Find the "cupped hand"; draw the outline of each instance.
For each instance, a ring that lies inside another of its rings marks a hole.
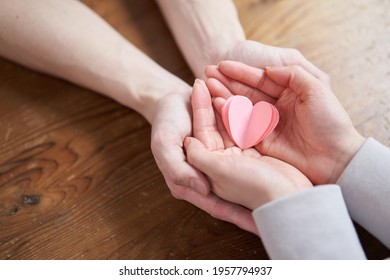
[[[280,159],[295,166],[301,171],[315,184],[335,183],[346,166],[363,143],[364,139],[355,129],[349,117],[333,93],[328,84],[300,66],[270,67],[265,70],[251,67],[242,63],[230,61],[225,61],[220,63],[218,67],[207,67],[206,74],[210,79],[206,82],[212,95],[227,98],[233,94],[245,95],[251,99],[253,103],[263,100],[273,103],[278,109],[280,116],[280,121],[274,132],[255,148],[261,153]],[[220,109],[223,103],[222,99],[215,99],[215,106]]]
[[[212,191],[220,197],[228,201],[242,205],[252,210],[266,203],[283,196],[308,188],[312,186],[311,182],[298,170],[292,166],[284,162],[268,156],[262,156],[259,152],[254,149],[241,150],[233,145],[221,123],[220,117],[215,115],[212,106],[210,95],[206,86],[202,81],[197,81],[194,86],[192,101],[194,116],[194,129],[196,138],[188,137],[185,141],[185,146],[189,163],[206,174],[212,184]]]
[[[157,164],[162,173],[169,188],[173,196],[186,201],[205,211],[215,218],[230,222],[246,230],[257,234],[257,230],[252,219],[251,214],[247,209],[224,200],[211,193],[209,183],[203,174],[188,163],[184,152],[183,142],[186,137],[192,135],[192,124],[190,99],[191,89],[187,92],[180,92],[167,95],[160,100],[156,108],[156,112],[153,118],[152,127],[151,148]],[[203,131],[194,129],[194,133],[200,137]]]
[[[264,68],[268,66],[283,66],[298,65],[325,83],[329,83],[329,76],[322,71],[304,57],[301,52],[296,49],[290,48],[284,48],[267,45],[256,41],[248,40],[244,40],[242,41],[238,41],[226,50],[216,54],[214,61],[220,62],[218,61],[228,60],[237,61],[258,68]]]
[[[239,147],[227,147],[223,149],[211,151],[206,148],[202,142],[195,138],[190,137],[185,139],[185,144],[188,160],[192,165],[206,174],[212,183],[212,189],[215,194],[224,199],[243,206],[253,210],[267,203],[277,199],[300,191],[312,187],[311,182],[296,168],[280,160],[267,156],[263,156],[254,149],[241,150]]]

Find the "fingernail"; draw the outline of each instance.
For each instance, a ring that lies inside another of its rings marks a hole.
[[[220,64],[226,61],[222,60],[218,62],[220,63],[217,64],[218,69],[220,65]]]
[[[191,141],[190,137],[187,137],[185,138],[183,144],[184,142],[184,147],[187,148]]]
[[[195,84],[203,89],[203,91],[209,92],[208,91],[208,90],[207,86],[204,81],[200,79],[196,79],[194,85],[195,87]]]
[[[205,87],[205,82],[201,79],[197,78],[196,80],[195,78],[194,86],[197,85],[201,87]]]
[[[196,84],[201,84],[200,80],[201,81],[199,78],[196,78],[194,82],[194,86]]]
[[[207,73],[212,66],[210,65],[208,65],[204,67],[203,72],[207,77]]]
[[[280,68],[280,66],[266,66],[265,68],[264,66],[264,71],[268,71]]]

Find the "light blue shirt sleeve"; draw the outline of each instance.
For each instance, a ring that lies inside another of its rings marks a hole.
[[[351,218],[362,226],[377,238],[390,249],[390,149],[369,137],[350,162],[338,180],[336,185],[324,185],[273,201],[257,209],[252,213],[264,244],[271,259],[364,259],[365,256],[352,223]]]
[[[365,255],[346,207],[339,186],[335,185],[324,185],[300,192],[290,196],[284,197],[266,204],[260,207],[253,212],[254,218],[264,245],[271,259],[366,259]]]
[[[368,138],[364,144],[359,150],[342,174],[336,183],[341,187],[343,196],[349,212],[352,219],[363,227],[372,234],[388,248],[390,248],[390,149],[378,142],[372,138]]]

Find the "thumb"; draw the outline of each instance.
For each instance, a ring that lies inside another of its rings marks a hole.
[[[193,166],[202,172],[209,176],[211,172],[216,165],[217,161],[214,154],[204,146],[204,144],[197,139],[192,137],[186,137],[184,144],[187,156],[187,161]]]
[[[305,95],[309,93],[317,93],[321,92],[324,86],[324,83],[307,71],[301,67],[297,65],[292,66],[278,67],[267,67],[266,72],[269,78],[278,84],[290,88],[299,95]]]

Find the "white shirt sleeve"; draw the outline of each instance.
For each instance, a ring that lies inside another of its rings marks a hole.
[[[253,216],[260,233],[263,243],[271,259],[364,259],[366,258],[351,220],[344,202],[339,186],[335,185],[326,185],[303,191],[296,194],[279,199],[266,204],[260,207],[253,212]]]
[[[369,138],[359,150],[337,181],[341,188],[344,199],[352,219],[358,223],[386,245],[390,249],[390,149],[371,138]]]

